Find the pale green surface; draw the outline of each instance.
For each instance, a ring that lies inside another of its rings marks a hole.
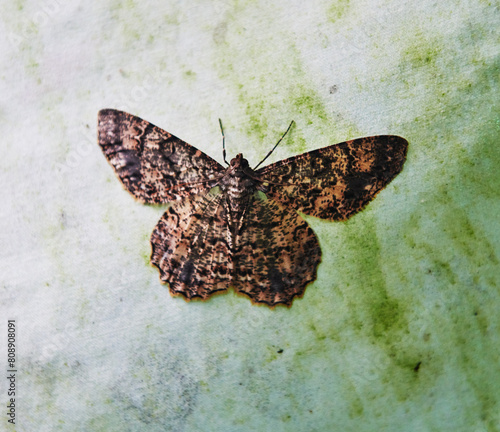
[[[0,266],[2,317],[19,320],[19,427],[8,429],[2,415],[0,430],[45,431],[500,431],[499,173],[499,11],[494,2],[333,1],[301,2],[171,2],[67,1],[35,2],[2,0],[0,95],[1,177],[2,193]],[[266,153],[293,118],[298,124],[273,157],[273,161],[350,138],[387,133],[402,135],[411,143],[404,171],[367,209],[344,224],[307,219],[319,237],[324,255],[317,279],[291,309],[258,307],[232,293],[199,304],[171,298],[149,262],[149,235],[164,209],[137,204],[120,185],[95,142],[96,111],[104,107],[123,108],[166,129],[222,161],[217,117],[225,122],[229,156],[241,151],[254,164]],[[1,386],[2,406],[7,398]]]

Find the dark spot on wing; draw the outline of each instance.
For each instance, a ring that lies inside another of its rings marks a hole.
[[[191,281],[194,270],[194,265],[192,261],[188,260],[189,261],[186,261],[179,276],[179,280],[183,283],[188,283]]]

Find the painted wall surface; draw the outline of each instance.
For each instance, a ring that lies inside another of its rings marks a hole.
[[[0,431],[500,431],[500,231],[497,218],[500,213],[500,48],[498,3],[487,1],[324,0],[312,1],[122,1],[1,0],[0,31],[0,181],[2,185],[0,219],[0,358],[6,359],[7,319],[17,320],[16,426],[7,423],[7,379],[0,383]],[[252,306],[249,300],[230,292],[203,303],[172,298],[149,262],[149,235],[166,206],[145,206],[135,201],[121,186],[96,143],[96,115],[100,108],[122,108],[166,129],[222,162],[219,116],[224,121],[229,157],[241,151],[255,165],[269,150],[293,118],[297,126],[272,156],[274,161],[351,138],[388,133],[404,136],[411,143],[404,171],[363,211],[346,222],[328,222],[308,217],[324,252],[317,279],[289,309]],[[5,360],[0,361],[3,375],[8,368]]]

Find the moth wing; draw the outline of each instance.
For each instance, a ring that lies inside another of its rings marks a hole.
[[[172,204],[163,215],[154,230],[151,239],[152,250],[151,261],[160,271],[160,279],[168,284],[172,295],[183,295],[188,300],[195,298],[206,300],[215,292],[226,290],[230,284],[232,268],[231,247],[231,236],[222,194],[214,195],[209,193],[203,196],[195,196]]]
[[[215,184],[214,179],[218,178],[224,169],[220,164],[199,150],[167,132],[148,122],[125,112],[112,109],[103,109],[98,114],[98,141],[106,157],[114,169],[124,186],[140,201],[148,203],[163,203],[179,199],[206,191]]]
[[[254,194],[253,199],[247,209],[247,214],[237,235],[234,256],[234,274],[233,283],[236,291],[249,296],[254,303],[264,303],[272,307],[278,304],[291,306],[294,296],[302,296],[307,285],[316,279],[316,271],[321,259],[321,250],[317,239],[314,233],[303,218],[292,208],[286,208],[278,202],[271,199],[260,198],[258,194]]]
[[[357,139],[337,144],[292,157],[261,168],[257,173],[262,180],[269,183],[265,190],[266,195],[306,214],[329,220],[344,220],[361,210],[401,171],[405,161],[408,143],[401,136],[383,135]]]

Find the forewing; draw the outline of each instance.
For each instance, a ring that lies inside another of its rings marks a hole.
[[[171,205],[161,218],[154,230],[151,239],[152,251],[151,262],[160,270],[160,280],[169,283],[171,294],[176,295],[182,294],[189,300],[195,298],[206,300],[215,292],[228,289],[231,278],[232,265],[231,250],[231,238],[222,193],[215,196],[209,193],[203,196],[194,196]]]
[[[344,220],[364,208],[375,196],[383,188],[401,171],[406,158],[408,142],[399,136],[384,135],[357,139],[326,147],[274,163],[257,171],[258,176],[269,185],[264,184],[266,196],[273,198],[306,214],[329,220]]]
[[[308,283],[315,280],[317,267],[321,260],[321,251],[315,234],[302,217],[292,208],[286,208],[274,200],[262,198],[255,194],[252,201],[247,210],[246,216],[235,241],[234,266],[234,276],[233,283],[236,290],[249,296],[254,303],[264,303],[272,307],[278,304],[291,305],[295,296],[302,296]]]
[[[224,169],[221,165],[207,155],[176,137],[144,120],[125,112],[111,109],[100,110],[98,117],[98,139],[103,152],[124,185],[136,198],[143,202],[152,203],[163,203],[179,199],[208,190],[214,185]]]

